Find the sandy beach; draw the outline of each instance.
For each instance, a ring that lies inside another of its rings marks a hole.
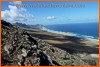
[[[85,60],[90,60],[88,61],[92,60],[96,60],[98,64],[98,50],[99,52],[98,45],[98,40],[96,39],[90,38],[86,37],[88,38],[84,37],[83,39],[83,37],[73,36],[74,35],[71,36],[70,34],[68,35],[59,34],[47,32],[45,31],[38,31],[40,32],[32,31],[28,31],[31,35],[41,39],[50,44],[54,46],[64,50],[70,53],[71,54],[76,55],[80,57],[84,60],[87,61]]]

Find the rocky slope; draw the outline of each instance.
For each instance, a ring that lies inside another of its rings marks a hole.
[[[72,55],[67,52],[56,47],[54,47],[52,46],[40,39],[33,37],[27,32],[7,22],[2,20],[2,66],[8,65],[10,66],[14,65],[12,66],[51,66],[55,65],[59,66],[63,65],[66,66],[64,65],[71,66],[82,66],[89,65],[78,57]]]

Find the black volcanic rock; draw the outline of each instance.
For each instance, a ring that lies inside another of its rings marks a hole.
[[[56,65],[59,66],[63,65],[66,66],[64,65],[71,66],[81,66],[90,65],[88,64],[83,61],[78,57],[72,55],[67,52],[56,47],[54,47],[52,46],[40,39],[33,37],[27,32],[19,28],[18,27],[11,24],[7,22],[2,20],[2,66],[52,66]]]

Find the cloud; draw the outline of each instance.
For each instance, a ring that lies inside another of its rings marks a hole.
[[[8,5],[9,10],[7,10],[1,11],[1,16],[3,20],[13,23],[18,22],[24,23],[33,21],[34,17],[35,19],[34,15],[31,14],[27,12],[27,10],[23,8],[17,8],[17,7],[12,5]]]
[[[14,2],[9,2],[9,4],[14,4],[14,5],[18,4],[22,4],[22,2],[20,1],[12,1]]]
[[[55,16],[49,16],[45,19],[50,20],[56,19]]]

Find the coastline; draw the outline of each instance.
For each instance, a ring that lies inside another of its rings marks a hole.
[[[97,40],[98,42],[99,38],[97,35],[96,37],[94,36],[85,35],[72,32],[65,32],[52,30],[48,29],[44,27],[43,28],[42,30],[52,33],[59,34],[63,35],[72,36],[80,37],[88,39]]]

